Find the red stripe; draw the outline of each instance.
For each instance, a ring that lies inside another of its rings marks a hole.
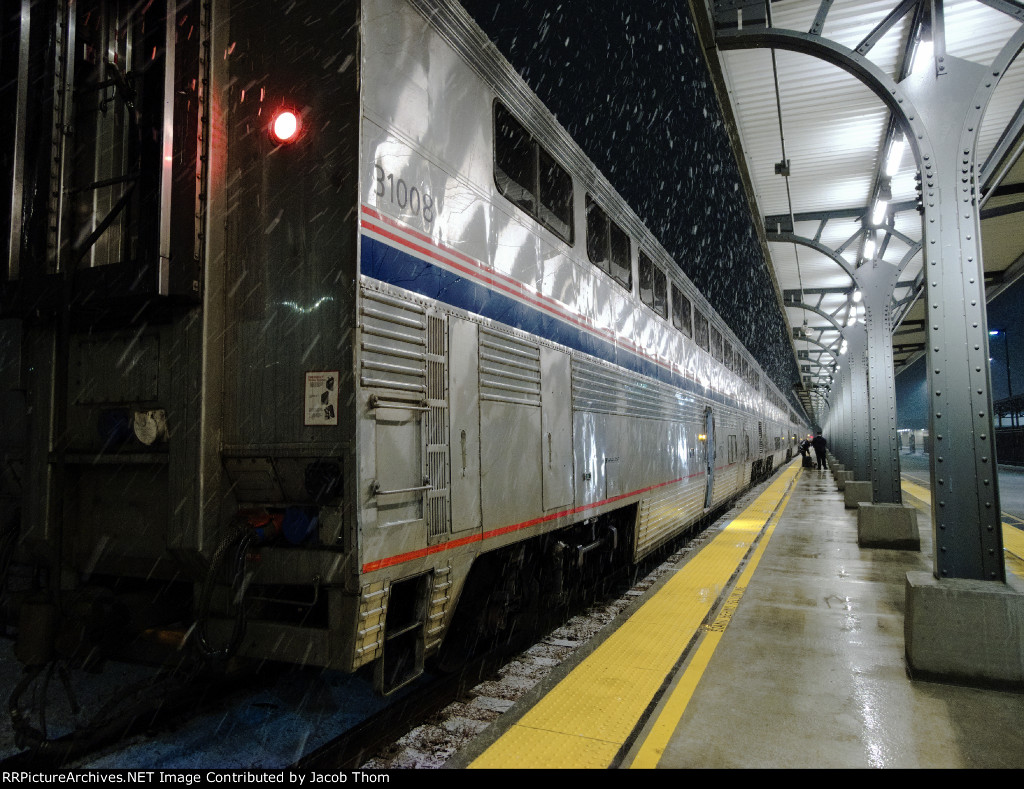
[[[567,312],[559,302],[542,294],[527,294],[518,281],[496,272],[489,272],[476,260],[458,251],[437,242],[428,236],[363,204],[363,213],[420,241],[427,246],[417,244],[383,227],[378,226],[364,219],[360,223],[362,227],[413,251],[444,264],[469,276],[524,300],[543,310],[593,333],[604,336],[662,367],[672,371],[672,367],[647,354],[630,341],[616,337],[612,331],[598,327]],[[703,471],[682,478],[654,485],[589,505],[543,516],[480,534],[476,534],[365,564],[361,571],[367,573],[466,545],[504,535],[569,515],[573,515],[695,477],[706,475]],[[440,252],[465,262],[468,266],[445,257]]]
[[[468,263],[472,268],[468,269],[451,260],[439,256],[430,250],[392,233],[365,220],[361,220],[361,226],[412,250],[457,269],[461,272],[507,291],[562,319],[602,336],[671,371],[672,367],[646,353],[628,338],[617,337],[613,331],[594,325],[588,321],[583,321],[566,311],[566,307],[556,300],[541,293],[526,293],[521,282],[497,272],[487,272],[478,261],[435,241],[429,237],[363,205],[364,213],[418,239],[443,253],[450,255]]]
[[[578,514],[585,511],[666,486],[704,475],[705,471],[689,475],[689,476],[658,484],[620,495],[595,503],[539,517],[516,524],[506,526],[480,534],[476,534],[398,555],[366,563],[361,569],[364,574],[431,555],[514,532],[565,516]]]
[[[556,310],[524,291],[521,283],[497,273],[484,271],[477,263],[473,263],[473,268],[468,268],[454,261],[448,259],[428,248],[417,245],[385,229],[363,220],[360,226],[414,251],[438,261],[476,279],[486,283],[531,303],[535,306],[593,333],[600,334],[613,341],[616,340],[614,333],[609,330],[596,327],[563,310]],[[647,356],[643,352],[634,348],[639,355]],[[542,297],[557,306],[555,301]],[[445,251],[435,244],[431,244],[438,249]],[[657,363],[656,359],[646,357]]]
[[[424,234],[398,221],[384,215],[364,205],[362,208],[363,212],[379,220],[416,238],[422,242],[430,245],[449,255],[456,257],[478,270],[487,271],[479,261],[439,242]],[[567,317],[571,317],[562,303],[553,298],[539,292],[534,295],[539,300],[545,302],[562,311]],[[522,283],[517,280],[497,272],[492,272],[493,276],[501,279],[517,287],[522,287]],[[405,243],[402,239],[390,236],[401,243]],[[612,336],[611,330],[602,330]],[[364,222],[363,227],[373,227]],[[524,297],[531,298],[524,293]]]

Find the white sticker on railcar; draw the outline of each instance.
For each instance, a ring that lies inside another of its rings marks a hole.
[[[338,389],[339,371],[306,371],[305,376],[304,421],[305,426],[330,426],[338,424]]]

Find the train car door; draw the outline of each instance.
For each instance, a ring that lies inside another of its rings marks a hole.
[[[706,491],[704,507],[709,508],[712,503],[712,497],[714,481],[715,461],[716,456],[714,426],[714,416],[710,407],[705,410],[704,421],[705,446],[706,468]]]
[[[545,511],[572,505],[573,501],[572,478],[572,423],[570,365],[568,355],[562,352],[542,347],[541,352],[542,408],[542,469],[543,507]]]
[[[451,468],[452,532],[458,533],[481,529],[480,451],[480,420],[478,344],[478,330],[476,324],[452,316],[449,320],[449,384]]]

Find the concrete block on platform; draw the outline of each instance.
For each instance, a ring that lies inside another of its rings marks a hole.
[[[871,481],[854,480],[850,477],[846,482],[843,488],[844,494],[845,509],[857,509],[859,502],[872,502],[873,498],[873,491]]]
[[[843,471],[835,473],[834,477],[838,490],[844,491],[847,481],[852,480],[853,478],[853,471]]]
[[[1006,582],[959,579],[937,579],[930,572],[908,572],[906,576],[904,629],[907,664],[913,678],[937,680],[982,687],[1001,687],[1024,690],[1024,583],[1011,574]]]
[[[917,511],[913,506],[891,503],[873,503],[861,502],[858,508],[858,544],[862,547],[920,551],[920,537],[917,521]]]

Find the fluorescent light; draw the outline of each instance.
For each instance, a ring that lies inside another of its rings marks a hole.
[[[880,225],[885,218],[888,207],[888,201],[882,200],[878,200],[876,203],[872,212],[871,221],[872,225]]]
[[[902,160],[905,147],[905,139],[901,136],[895,136],[891,143],[885,165],[885,175],[890,177],[896,174],[898,171]]]
[[[859,289],[855,289],[853,293],[853,299],[854,303],[859,303],[862,298],[862,294]]]
[[[869,236],[865,242],[863,255],[866,260],[871,260],[873,257],[875,249],[875,241],[873,237]]]
[[[932,64],[934,48],[931,40],[919,40],[915,50],[911,72],[913,74],[919,73],[924,69],[929,68]]]

